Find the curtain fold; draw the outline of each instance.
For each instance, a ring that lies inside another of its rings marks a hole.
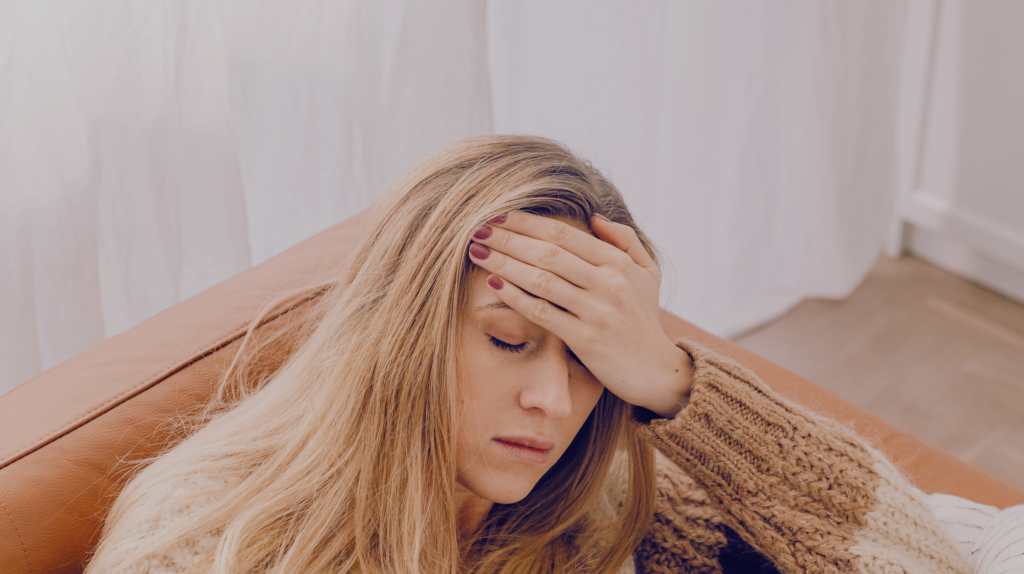
[[[464,136],[494,132],[533,133],[561,140],[609,174],[666,257],[665,306],[714,333],[730,335],[776,315],[806,296],[843,297],[858,283],[878,253],[894,196],[896,101],[906,2],[871,1],[845,5],[783,1],[743,3],[497,0],[389,1],[239,0],[156,2],[133,0],[0,2],[0,290],[0,392],[369,206],[405,166],[426,152]]]
[[[717,335],[732,336],[783,312],[807,296],[843,297],[853,289],[876,259],[893,206],[896,158],[895,137],[897,99],[906,5],[901,3],[693,2],[632,3],[592,1],[585,12],[571,1],[524,0],[492,3],[489,21],[495,131],[541,133],[565,142],[606,171],[625,193],[628,204],[672,266],[666,269],[663,306]]]

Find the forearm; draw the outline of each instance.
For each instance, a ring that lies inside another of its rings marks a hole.
[[[748,371],[693,344],[681,343],[693,359],[693,385],[687,406],[673,418],[636,422],[636,430],[701,485],[723,516],[724,523],[741,534],[756,549],[771,558],[782,572],[861,572],[884,571],[884,567],[905,567],[908,572],[964,572],[963,561],[942,533],[926,505],[888,460],[844,427],[782,399]]]

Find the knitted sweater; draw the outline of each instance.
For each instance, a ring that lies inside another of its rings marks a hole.
[[[884,456],[846,428],[779,397],[750,372],[731,361],[689,342],[676,343],[690,354],[695,369],[690,402],[673,420],[654,418],[634,421],[635,430],[675,465],[659,465],[654,524],[634,555],[638,573],[721,573],[727,571],[801,573],[969,573],[963,557],[947,537],[920,490],[914,488]],[[737,549],[746,545],[757,552],[751,556]]]
[[[674,573],[727,574],[731,572],[966,574],[970,569],[927,505],[926,497],[909,483],[884,456],[846,428],[779,397],[751,373],[732,362],[694,344],[682,340],[677,344],[689,353],[695,369],[690,401],[674,419],[661,419],[652,414],[632,421],[636,431],[659,451],[654,521],[632,559],[621,566],[620,574]],[[131,573],[180,574],[210,555],[218,545],[214,533],[176,549],[174,553],[139,564]],[[627,494],[623,465],[614,466],[601,499],[591,513],[595,520],[611,520]],[[165,495],[188,501],[189,507],[202,499],[203,483],[194,481],[187,485],[168,485]],[[152,524],[154,535],[162,525]]]

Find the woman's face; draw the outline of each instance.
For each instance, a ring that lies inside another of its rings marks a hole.
[[[532,323],[504,304],[486,285],[487,272],[477,268],[472,274],[468,302],[463,321],[460,362],[461,422],[458,432],[457,457],[458,483],[477,496],[491,502],[505,504],[516,502],[526,497],[546,471],[558,461],[597,403],[604,387],[575,357],[561,339]],[[514,442],[527,442],[527,446],[516,446]]]

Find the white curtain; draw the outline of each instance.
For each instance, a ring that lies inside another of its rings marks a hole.
[[[0,0],[0,393],[41,371],[371,205],[403,167],[422,154],[463,136],[493,132],[535,133],[559,139],[609,173],[666,257],[665,303],[670,310],[715,333],[730,335],[777,315],[806,296],[842,297],[856,285],[877,255],[891,208],[894,187],[896,103],[906,4],[884,0],[857,3],[543,0],[346,1],[284,0]]]

